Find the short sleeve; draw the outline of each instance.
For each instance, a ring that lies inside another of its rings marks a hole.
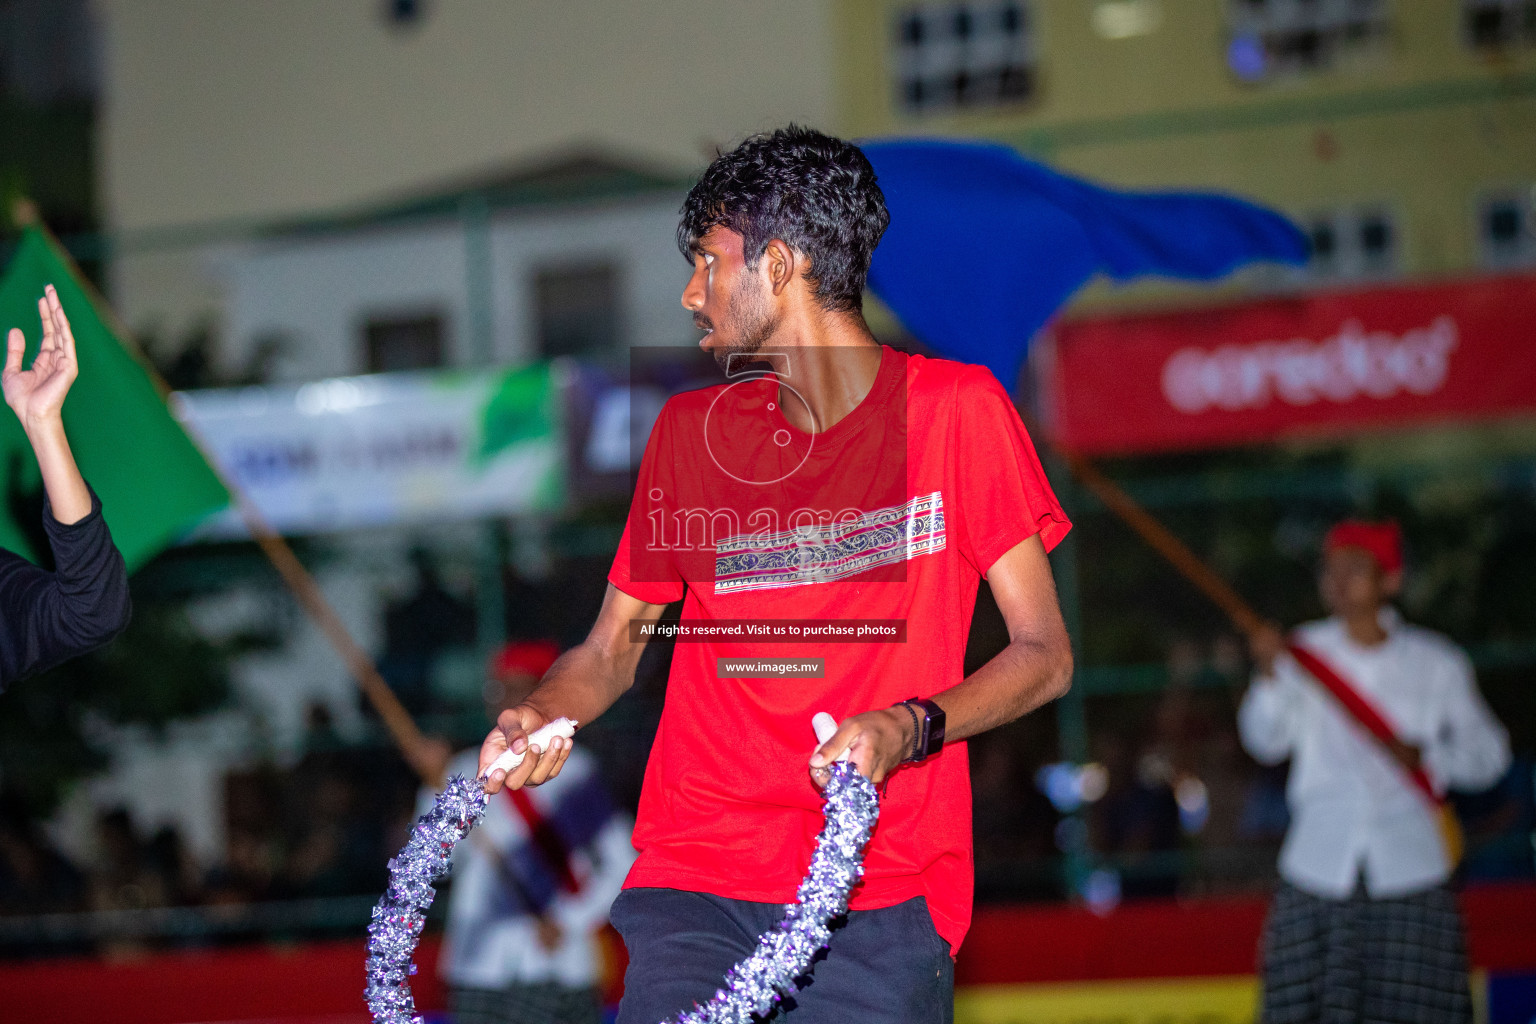
[[[962,554],[983,576],[1007,551],[1038,533],[1047,551],[1053,549],[1072,527],[1047,479],[1032,442],[1010,398],[988,370],[970,366],[957,380],[954,449],[956,456],[955,509],[946,509],[946,515],[956,526]]]
[[[668,522],[676,492],[675,479],[677,467],[671,448],[673,418],[668,405],[658,418],[647,441],[624,530],[608,578],[613,586],[627,595],[650,604],[668,604],[683,598],[685,586],[678,561],[666,543],[663,524]]]

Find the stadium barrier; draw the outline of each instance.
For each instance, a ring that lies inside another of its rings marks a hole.
[[[980,907],[956,967],[956,1023],[969,1024],[1248,1024],[1258,998],[1254,966],[1267,900],[1247,897],[1129,902],[1102,916],[1075,905]],[[130,957],[73,958],[0,964],[0,1003],[9,1019],[65,1024],[112,1020],[116,1024],[178,1024],[226,1022],[282,1024],[366,1024],[362,1001],[364,938],[349,940],[156,953]],[[1489,1024],[1531,1021],[1536,1008],[1536,884],[1519,883],[1472,886],[1462,893],[1477,998]],[[413,988],[422,1009],[442,1011],[445,993],[435,971],[440,939],[428,935],[420,945]]]

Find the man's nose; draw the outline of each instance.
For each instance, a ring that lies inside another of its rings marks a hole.
[[[704,303],[704,288],[699,274],[695,273],[690,278],[682,293],[681,302],[684,308],[691,312],[698,312]]]

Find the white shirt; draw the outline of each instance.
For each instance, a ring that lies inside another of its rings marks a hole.
[[[1434,809],[1389,752],[1287,654],[1277,658],[1272,678],[1256,677],[1243,699],[1238,720],[1244,748],[1262,764],[1292,760],[1287,791],[1292,820],[1279,858],[1279,874],[1298,889],[1323,897],[1345,898],[1362,875],[1370,897],[1387,898],[1421,891],[1444,882],[1451,872]],[[1310,623],[1297,630],[1296,643],[1320,656],[1376,707],[1400,739],[1421,748],[1423,768],[1438,791],[1487,789],[1503,775],[1510,761],[1508,736],[1478,693],[1469,658],[1443,635],[1404,623],[1388,608],[1381,617],[1388,639],[1372,648],[1355,643],[1337,618]]]
[[[500,851],[528,841],[528,829],[522,817],[502,793],[490,797],[483,821],[455,847],[447,925],[438,970],[449,985],[500,990],[514,983],[553,982],[575,989],[594,985],[600,980],[601,961],[595,938],[636,856],[631,842],[632,820],[616,811],[587,848],[571,851],[571,868],[581,885],[576,893],[559,893],[546,911],[561,930],[561,942],[549,951],[538,940],[536,919],[526,912],[509,914],[505,908],[519,901],[503,892],[508,887],[498,863]],[[559,776],[527,791],[536,808],[546,813],[596,774],[595,760],[581,748],[574,748]],[[477,749],[456,755],[447,773],[473,776],[479,766]],[[436,793],[423,792],[423,801],[429,806]]]

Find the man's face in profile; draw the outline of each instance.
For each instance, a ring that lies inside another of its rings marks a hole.
[[[749,269],[743,257],[742,235],[717,224],[701,237],[695,249],[694,268],[682,296],[682,305],[692,313],[695,326],[706,332],[700,340],[700,346],[711,353],[722,369],[728,369],[727,363],[732,355],[750,355],[758,352],[778,328],[778,319],[773,312],[770,292],[761,272],[762,262]]]

